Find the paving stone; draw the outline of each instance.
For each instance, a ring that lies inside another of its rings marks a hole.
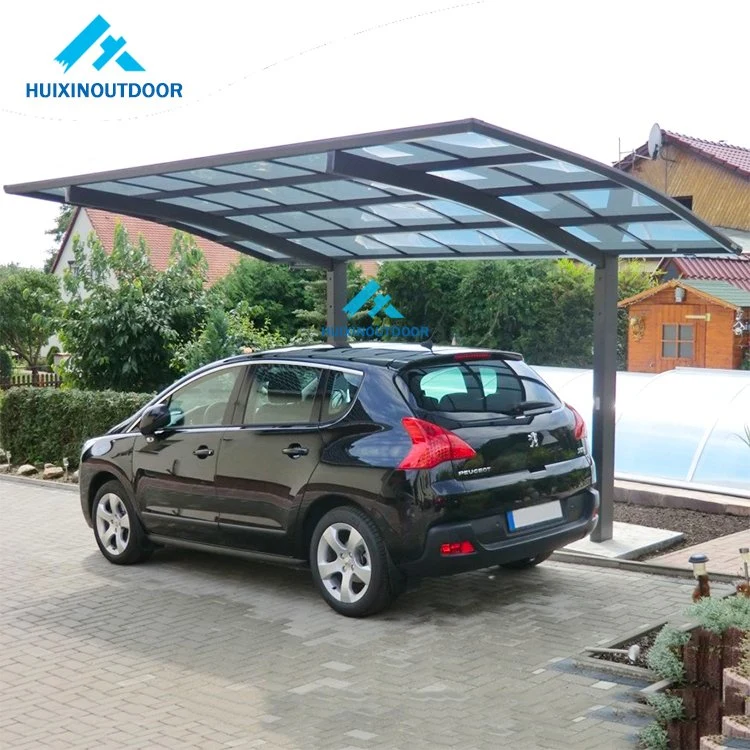
[[[305,572],[171,549],[160,550],[143,566],[113,566],[103,559],[81,515],[77,496],[67,490],[0,480],[0,748],[260,748],[264,750],[364,749],[389,750],[520,748],[527,750],[633,748],[634,727],[602,719],[597,712],[619,705],[630,686],[575,670],[569,659],[587,646],[682,612],[690,604],[693,581],[551,562],[524,573],[477,573],[429,581],[401,597],[388,612],[361,622],[341,617],[325,606]],[[116,707],[118,719],[115,743],[111,718]]]

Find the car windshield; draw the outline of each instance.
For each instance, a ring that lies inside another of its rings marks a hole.
[[[503,360],[483,360],[474,362],[464,362],[460,361],[410,368],[402,376],[418,407],[427,411],[516,414],[543,408],[560,407],[560,401],[529,367],[520,362],[511,363]]]

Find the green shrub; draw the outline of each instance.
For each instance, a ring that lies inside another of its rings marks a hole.
[[[690,638],[690,632],[682,631],[666,625],[658,634],[653,645],[649,650],[646,658],[648,667],[664,679],[672,680],[678,683],[684,681],[684,666],[679,657],[679,648],[685,644]]]
[[[641,732],[639,736],[640,746],[649,750],[668,750],[669,744],[667,731],[661,723],[655,721],[647,725]]]
[[[0,349],[0,378],[7,378],[12,375],[13,367],[13,362],[9,353],[5,349]]]
[[[49,462],[58,463],[65,457],[69,458],[71,467],[77,467],[82,445],[86,439],[101,434],[136,411],[151,398],[150,394],[103,391],[63,390],[48,388],[14,388],[7,391],[0,407],[0,431],[3,447],[11,453],[15,464],[24,462],[37,463]]]
[[[671,721],[678,721],[684,719],[685,715],[683,701],[681,697],[662,693],[658,693],[648,697],[647,702],[655,709],[658,719],[665,724]]]
[[[743,596],[732,596],[724,598],[707,597],[700,600],[689,608],[687,612],[688,616],[704,628],[715,633],[722,633],[731,628],[735,628],[746,631],[750,630],[750,599]]]

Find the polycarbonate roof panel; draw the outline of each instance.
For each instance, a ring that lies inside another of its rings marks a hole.
[[[187,160],[6,187],[6,192],[107,210],[148,219],[206,236],[237,250],[269,261],[330,266],[334,260],[350,259],[576,257],[596,264],[606,255],[724,254],[738,252],[741,248],[693,215],[688,209],[624,173],[587,158],[477,120],[466,120]]]

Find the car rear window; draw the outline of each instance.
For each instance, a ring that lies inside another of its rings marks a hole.
[[[560,401],[529,367],[519,361],[483,360],[475,362],[452,362],[429,366],[413,367],[402,373],[402,377],[419,408],[429,411],[448,412],[499,413],[512,412],[524,403],[535,402],[551,404],[555,407],[560,406]]]

